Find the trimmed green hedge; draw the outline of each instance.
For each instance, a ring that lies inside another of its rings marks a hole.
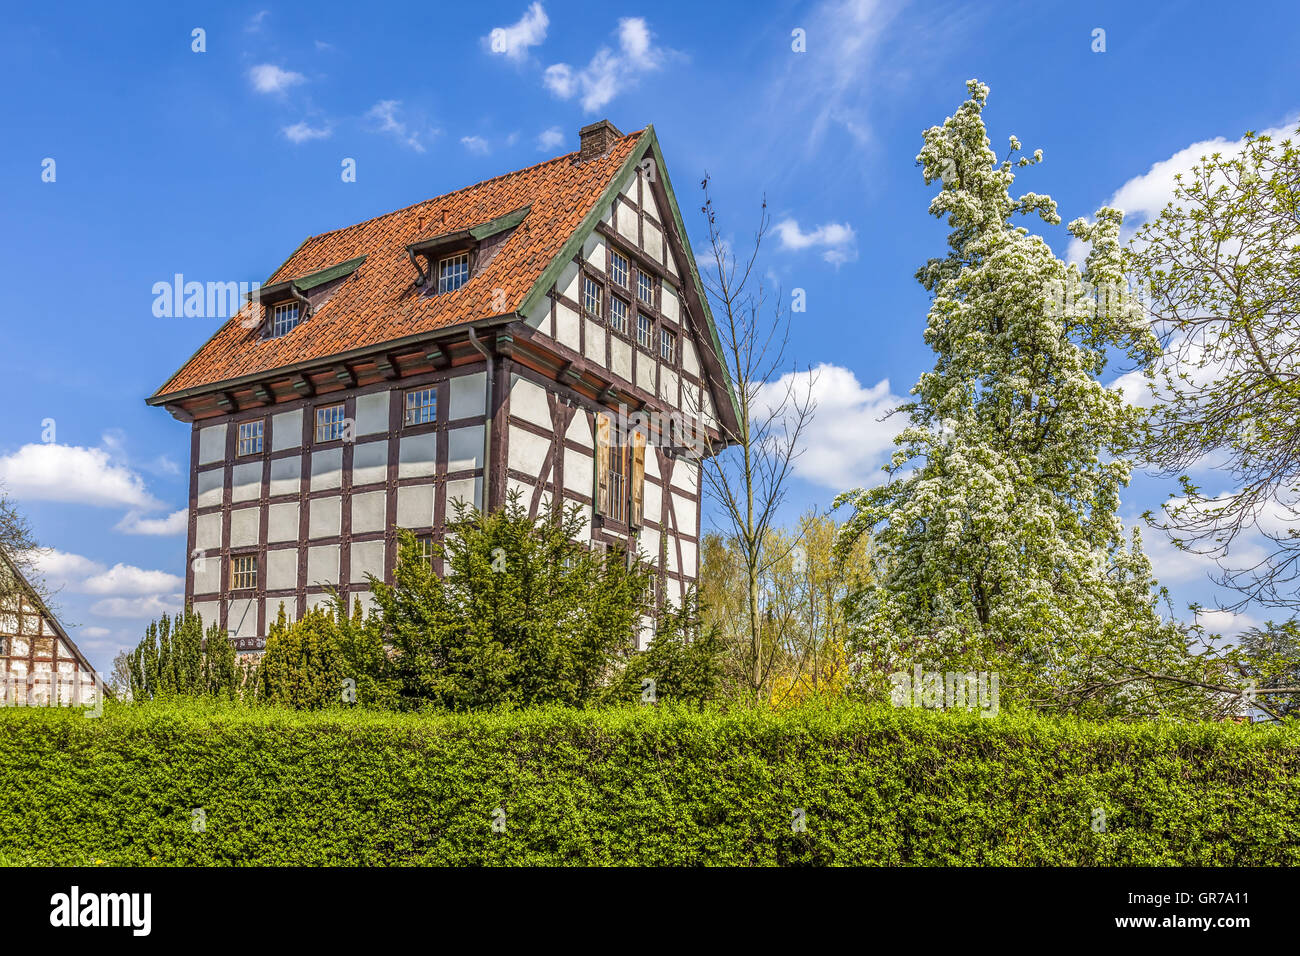
[[[546,710],[467,716],[144,705],[112,707],[98,720],[68,711],[5,709],[0,714],[0,861],[13,864],[310,865],[547,864],[1101,864],[1300,865],[1300,729],[1230,725],[1100,725],[1003,715],[995,718],[844,705],[773,712],[700,713],[674,709]],[[806,832],[791,825],[796,807],[805,812]],[[504,833],[492,830],[496,809],[504,810]],[[206,827],[194,833],[195,808],[203,808]],[[1098,808],[1105,813],[1105,832],[1093,832]]]

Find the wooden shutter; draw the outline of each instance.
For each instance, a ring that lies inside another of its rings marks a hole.
[[[611,417],[605,413],[598,413],[596,417],[595,425],[596,433],[596,451],[595,458],[596,480],[595,511],[600,514],[609,514],[609,479],[611,444]]]
[[[646,436],[643,430],[639,428],[632,433],[631,498],[631,524],[639,526],[642,522],[642,514],[645,474]]]

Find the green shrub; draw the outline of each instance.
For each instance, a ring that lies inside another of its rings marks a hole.
[[[0,716],[0,856],[15,863],[204,865],[671,864],[1300,865],[1300,731],[1295,726],[1088,724],[1061,719],[978,716],[850,705],[727,712],[678,708],[544,709],[482,714],[405,714],[336,710],[308,712],[211,704],[110,705],[98,720],[67,710],[5,709]],[[795,809],[805,812],[806,833],[791,826]],[[1105,814],[1105,832],[1094,832],[1099,810]]]

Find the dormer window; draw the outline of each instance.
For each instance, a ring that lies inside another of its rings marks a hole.
[[[273,312],[271,332],[272,337],[280,337],[287,334],[299,323],[300,310],[298,301],[277,303],[273,308]]]
[[[470,268],[468,251],[439,260],[437,268],[437,293],[441,294],[453,291],[460,288],[468,281]]]

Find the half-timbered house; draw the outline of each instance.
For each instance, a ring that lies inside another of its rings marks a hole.
[[[365,599],[367,574],[391,580],[399,528],[411,529],[427,547],[441,533],[456,499],[495,510],[515,491],[533,515],[555,500],[581,507],[592,547],[643,553],[656,569],[653,602],[679,602],[697,576],[702,456],[716,452],[736,428],[736,408],[713,322],[653,127],[626,136],[603,120],[580,130],[580,150],[303,242],[236,317],[228,321],[147,401],[192,424],[186,599],[208,620],[219,620],[242,650],[258,650],[281,602],[292,617],[326,600],[330,587]]]
[[[95,706],[102,703],[102,682],[92,665],[66,632],[40,595],[10,558],[0,549],[0,706]]]

